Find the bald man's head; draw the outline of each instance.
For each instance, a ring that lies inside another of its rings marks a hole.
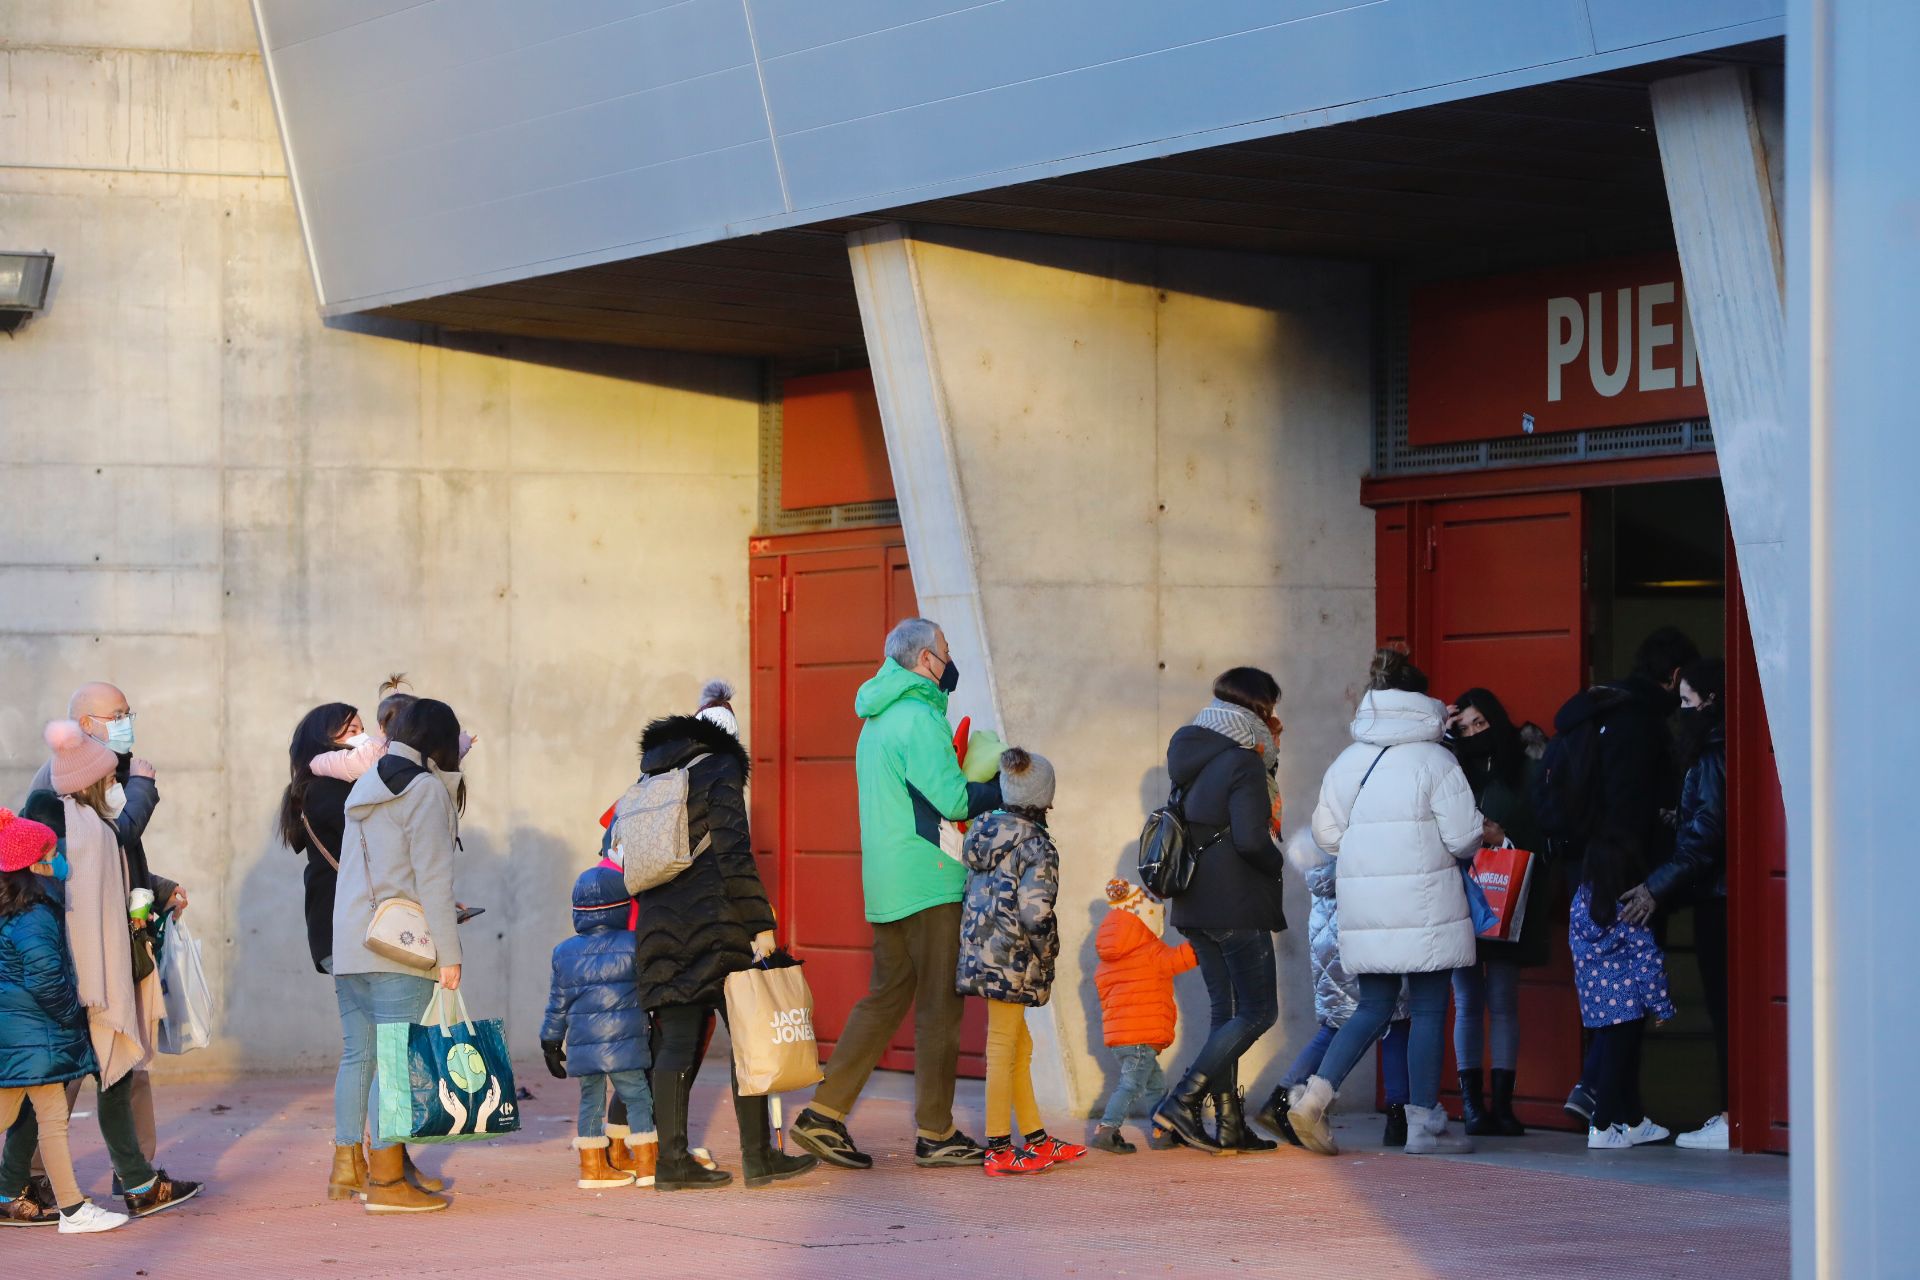
[[[124,693],[114,685],[104,682],[93,682],[81,686],[72,693],[69,702],[69,717],[78,722],[82,730],[95,739],[104,742],[109,738],[111,722],[130,716],[130,708]]]

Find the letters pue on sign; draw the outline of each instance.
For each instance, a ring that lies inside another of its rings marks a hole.
[[[1428,445],[1706,417],[1707,408],[1676,255],[1669,253],[1554,268],[1540,272],[1433,283],[1413,289],[1409,300],[1408,403],[1410,444]]]

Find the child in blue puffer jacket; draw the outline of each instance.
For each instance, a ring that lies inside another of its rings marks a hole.
[[[88,1201],[78,1187],[67,1141],[66,1083],[99,1072],[86,1011],[80,1001],[61,912],[46,889],[66,873],[54,830],[0,808],[0,1132],[12,1126],[23,1104],[31,1102],[38,1125],[39,1145],[59,1207],[58,1222],[61,1234],[102,1232],[126,1224],[129,1216],[104,1210]],[[0,1201],[0,1217],[13,1226],[46,1221],[32,1198],[17,1187]]]
[[[554,948],[551,996],[540,1036],[548,1067],[556,1078],[576,1077],[581,1083],[577,1139],[580,1169],[578,1187],[592,1189],[654,1184],[658,1149],[648,1071],[651,1065],[647,1016],[641,1006],[637,982],[635,936],[628,924],[631,897],[619,872],[603,865],[586,870],[574,884],[572,907],[576,934]],[[606,1117],[608,1084],[626,1105],[630,1130],[624,1137],[625,1152],[612,1152]]]

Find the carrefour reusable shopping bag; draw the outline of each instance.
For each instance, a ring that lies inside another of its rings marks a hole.
[[[727,975],[724,988],[738,1093],[744,1096],[775,1094],[807,1087],[823,1079],[813,1027],[813,1000],[799,963],[790,961],[785,966],[773,968],[753,967]]]
[[[481,1140],[516,1131],[520,1127],[515,1083],[501,1021],[492,1019],[470,1020],[461,994],[438,988],[417,1022],[380,1024],[377,1028],[377,1059],[380,1138],[384,1142],[445,1143]]]

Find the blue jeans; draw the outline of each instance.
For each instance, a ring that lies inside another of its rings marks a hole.
[[[1492,1068],[1513,1071],[1517,1066],[1520,1035],[1518,1001],[1520,967],[1510,961],[1487,960],[1454,971],[1452,981],[1455,1005],[1454,1041],[1457,1065],[1462,1070],[1477,1070],[1486,1065],[1483,1018],[1491,1010]]]
[[[647,1072],[643,1069],[580,1076],[580,1099],[577,1134],[583,1138],[597,1138],[605,1136],[608,1084],[626,1105],[629,1127],[635,1135],[654,1132],[653,1099]]]
[[[1186,935],[1194,948],[1209,997],[1211,1032],[1188,1071],[1216,1085],[1225,1085],[1241,1057],[1279,1018],[1273,934],[1264,930],[1243,929],[1237,930],[1189,930]]]
[[[335,1145],[357,1145],[368,1130],[369,1114],[374,1118],[368,1142],[370,1149],[383,1149],[396,1143],[382,1141],[378,1129],[378,1087],[376,1077],[376,1026],[388,1023],[409,1023],[419,1019],[427,1007],[436,986],[429,978],[391,973],[337,975],[334,979],[342,1030],[343,1048],[334,1090]]]
[[[1429,1109],[1437,1105],[1450,970],[1410,974],[1359,974],[1361,998],[1356,1012],[1339,1031],[1327,1051],[1320,1075],[1337,1089],[1359,1059],[1388,1026],[1404,978],[1408,986],[1411,1021],[1407,1043],[1408,1105]]]
[[[1385,1100],[1390,1105],[1406,1105],[1408,1098],[1408,1065],[1407,1050],[1409,1025],[1407,1020],[1394,1020],[1382,1040],[1380,1054]],[[1320,1023],[1315,1035],[1303,1049],[1283,1076],[1279,1086],[1283,1090],[1304,1082],[1320,1069],[1326,1054],[1339,1029],[1329,1023]]]
[[[1113,1046],[1113,1052],[1121,1067],[1121,1080],[1109,1100],[1100,1121],[1100,1126],[1116,1128],[1133,1115],[1143,1098],[1150,1105],[1156,1104],[1166,1090],[1164,1075],[1157,1059],[1157,1052],[1151,1045]]]

